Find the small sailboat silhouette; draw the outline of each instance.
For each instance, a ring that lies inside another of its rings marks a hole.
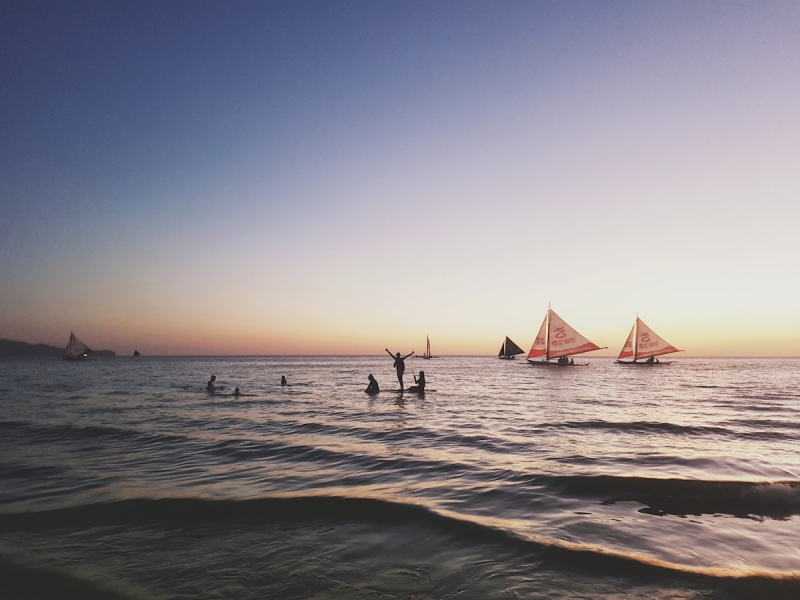
[[[438,357],[431,355],[430,342],[429,337],[426,333],[426,350],[424,354],[420,356],[420,358],[427,359],[438,358]]]
[[[502,359],[514,359],[516,355],[524,353],[524,350],[514,343],[510,338],[506,336],[504,341],[499,352],[498,357]]]
[[[93,351],[76,337],[74,333],[71,332],[69,340],[62,356],[63,360],[78,360],[86,357]]]

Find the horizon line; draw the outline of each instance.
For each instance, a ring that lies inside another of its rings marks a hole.
[[[115,352],[115,356],[97,356],[93,358],[102,359],[127,358],[267,358],[336,357],[381,357],[383,354],[206,354],[159,354],[155,355],[143,354],[136,356],[129,354],[120,355]],[[772,356],[744,355],[740,356],[724,355],[706,355],[690,356],[685,355],[681,357],[670,357],[670,360],[697,359],[800,359],[798,355],[786,356]],[[493,354],[441,354],[434,358],[498,358]],[[23,358],[27,359],[46,358],[50,359],[59,358],[54,356],[39,356],[9,355],[0,357],[2,359]],[[617,359],[615,355],[597,355],[593,356],[581,356],[586,359],[598,358]],[[528,359],[519,359],[520,363]]]

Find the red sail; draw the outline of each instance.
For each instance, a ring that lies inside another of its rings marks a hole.
[[[546,331],[547,323],[547,316],[546,316],[535,339],[527,358],[532,358],[547,355],[547,335]]]
[[[600,349],[600,347],[590,341],[575,330],[570,326],[553,311],[550,309],[548,344],[549,348],[548,357],[555,358],[582,353]]]
[[[661,338],[650,329],[642,320],[637,318],[637,345],[635,359],[641,359],[680,351]]]
[[[621,359],[633,356],[634,352],[633,346],[635,325],[634,325],[631,330],[627,339],[617,359]]]

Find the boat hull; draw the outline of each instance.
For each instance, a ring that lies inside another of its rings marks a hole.
[[[621,365],[644,366],[652,367],[655,366],[669,365],[672,364],[672,361],[661,361],[653,363],[648,363],[645,361],[627,361],[617,360],[616,363]]]
[[[529,365],[536,366],[564,367],[584,367],[589,365],[589,363],[578,363],[560,364],[556,362],[552,361],[537,361],[528,359],[527,361]]]
[[[516,360],[516,356],[498,356],[499,359],[506,360]]]

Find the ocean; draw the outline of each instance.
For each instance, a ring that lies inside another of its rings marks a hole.
[[[800,359],[680,359],[659,367],[625,367],[607,358],[587,358],[587,368],[542,367],[484,357],[408,358],[405,385],[412,384],[411,371],[425,370],[428,390],[423,396],[399,392],[390,357],[115,358],[68,363],[57,359],[0,360],[0,598],[282,598],[428,599],[465,598],[800,598]],[[363,393],[371,372],[384,390],[374,398]],[[211,373],[217,376],[217,394],[204,390]],[[230,396],[237,385],[245,396]]]

